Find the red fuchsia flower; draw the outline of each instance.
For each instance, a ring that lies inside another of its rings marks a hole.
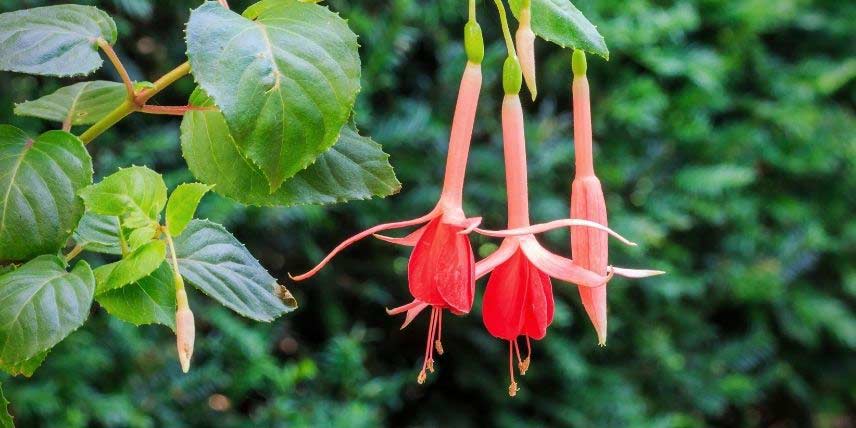
[[[426,377],[426,371],[434,372],[434,349],[439,354],[443,353],[441,338],[442,328],[442,310],[448,310],[457,315],[467,314],[471,310],[475,291],[474,256],[468,235],[481,223],[481,218],[466,218],[462,206],[462,192],[470,144],[482,81],[481,63],[484,53],[481,31],[473,16],[474,12],[471,6],[471,18],[465,28],[465,43],[468,60],[461,82],[451,132],[444,183],[439,202],[433,210],[424,216],[415,219],[378,225],[349,238],[334,249],[315,267],[307,273],[292,278],[298,282],[312,277],[340,252],[360,240],[373,235],[387,242],[413,247],[408,267],[408,277],[409,289],[414,299],[411,303],[386,311],[391,315],[406,313],[403,329],[422,311],[430,306],[431,314],[423,366],[417,379],[422,384]],[[404,238],[393,238],[377,234],[383,231],[408,227],[425,225]]]
[[[607,226],[607,213],[602,186],[594,171],[591,116],[589,86],[586,75],[587,64],[584,52],[575,49],[572,60],[572,67],[574,76],[572,88],[573,98],[575,169],[575,177],[572,184],[571,203],[571,217],[589,220]],[[570,227],[572,257],[576,263],[596,273],[605,274],[608,270],[619,275],[632,278],[641,278],[663,274],[663,271],[623,269],[608,266],[608,251],[607,234],[597,229],[572,226]],[[601,346],[605,346],[607,334],[607,296],[606,285],[593,288],[579,287],[582,303],[595,328]]]
[[[523,375],[528,369],[531,351],[530,339],[541,340],[546,334],[546,329],[552,323],[554,308],[551,277],[590,287],[597,287],[609,281],[609,276],[590,271],[576,264],[571,260],[552,253],[541,246],[531,232],[521,232],[530,227],[528,200],[528,191],[525,138],[522,108],[518,94],[522,85],[520,66],[509,42],[509,57],[505,62],[503,82],[506,94],[502,106],[502,120],[508,206],[508,226],[510,231],[498,232],[476,229],[484,235],[505,237],[499,249],[488,257],[476,264],[475,275],[477,279],[491,272],[484,297],[483,306],[483,322],[492,336],[509,341],[509,365],[510,379],[509,394],[515,397],[517,390],[513,367],[514,355],[517,355],[518,367]],[[618,235],[599,224],[569,219],[563,222],[604,230],[608,233]],[[522,360],[517,339],[521,336],[525,337],[527,344],[527,356]]]

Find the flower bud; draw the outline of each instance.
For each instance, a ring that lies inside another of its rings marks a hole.
[[[177,310],[176,315],[176,328],[177,350],[182,370],[185,374],[189,371],[191,359],[193,352],[195,337],[195,325],[193,313],[188,306]]]
[[[509,56],[505,61],[503,69],[503,87],[506,95],[518,95],[522,86],[522,74],[520,62],[517,57]]]
[[[464,36],[465,44],[465,49],[469,62],[480,65],[484,57],[484,42],[481,28],[477,22],[470,20],[465,26]]]
[[[533,100],[537,97],[536,69],[534,42],[536,37],[531,28],[531,12],[529,8],[521,8],[519,19],[520,25],[516,34],[516,44],[524,78]]]

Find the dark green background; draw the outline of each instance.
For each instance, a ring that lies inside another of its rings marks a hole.
[[[667,269],[669,276],[640,281],[617,279],[610,285],[609,346],[600,349],[574,289],[556,281],[557,315],[546,339],[535,344],[533,364],[515,400],[507,397],[506,344],[489,336],[481,324],[479,302],[470,317],[446,319],[439,370],[424,387],[416,384],[426,325],[425,315],[404,331],[382,309],[409,301],[406,283],[407,251],[370,240],[346,252],[313,280],[295,286],[286,275],[308,268],[341,239],[376,223],[417,216],[431,209],[438,194],[457,83],[465,61],[461,43],[465,0],[330,0],[361,38],[364,74],[357,119],[363,130],[385,146],[405,188],[393,198],[333,206],[283,209],[244,208],[214,195],[204,200],[201,215],[226,224],[299,299],[302,309],[268,326],[249,322],[195,293],[191,297],[199,326],[192,373],[180,374],[170,331],[159,327],[133,328],[96,308],[86,325],[53,350],[33,379],[2,379],[20,427],[409,427],[698,427],[703,426],[856,427],[856,220],[856,119],[854,112],[856,65],[856,3],[851,1],[755,0],[602,0],[577,2],[606,38],[613,56],[608,63],[590,56],[597,166],[606,190],[612,227],[640,243],[638,250],[612,246],[615,265]],[[538,222],[567,216],[572,165],[569,53],[538,41],[540,100],[526,101],[532,216]],[[488,43],[483,90],[466,188],[466,210],[496,229],[504,225],[504,184],[499,131],[500,67],[504,51],[492,2],[480,2],[479,16]],[[120,29],[119,51],[135,79],[152,80],[183,60],[183,24],[198,1],[103,0],[94,3],[115,15]],[[98,177],[123,166],[142,163],[163,172],[171,185],[191,179],[180,156],[176,119],[137,115],[91,145]],[[0,72],[0,120],[37,133],[51,124],[12,116],[12,103],[34,98],[71,82]],[[156,99],[161,104],[182,104],[194,85],[189,77]],[[568,252],[566,232],[551,232],[543,241],[554,250]],[[7,11],[54,2],[0,0],[0,10]],[[473,238],[480,255],[490,253],[497,241]],[[116,79],[109,66],[96,77]],[[237,10],[248,3],[231,0]]]

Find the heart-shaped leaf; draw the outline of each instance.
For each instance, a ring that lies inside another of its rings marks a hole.
[[[545,40],[555,43],[560,46],[581,49],[600,56],[608,60],[609,52],[604,39],[593,24],[568,0],[531,0],[531,25],[533,32]],[[524,0],[509,0],[509,4],[513,14],[519,17],[519,12]]]
[[[83,215],[77,228],[74,233],[73,239],[77,245],[81,245],[86,251],[108,254],[122,254],[121,245],[119,235],[119,218],[115,216],[109,216],[96,214],[88,212]]]
[[[158,239],[141,246],[120,261],[98,267],[94,271],[96,282],[96,295],[120,288],[137,281],[151,274],[162,264],[166,257],[166,244]]]
[[[360,87],[360,63],[356,36],[348,27],[345,21],[324,6],[292,0],[283,0],[263,10],[253,21],[224,8],[216,2],[207,2],[192,12],[187,29],[188,54],[195,78],[204,90],[211,95],[223,112],[239,151],[258,166],[267,178],[270,192],[276,191],[284,181],[304,169],[338,140],[340,131],[348,120]]]
[[[213,186],[214,191],[244,204],[264,206],[278,205],[285,206],[312,204],[323,204],[366,199],[376,196],[388,196],[397,192],[401,187],[388,160],[388,155],[382,151],[380,146],[369,138],[360,136],[352,126],[348,125],[342,130],[340,138],[336,145],[321,155],[315,163],[288,180],[275,193],[270,193],[265,176],[253,163],[242,156],[230,133],[223,115],[216,111],[191,111],[185,115],[181,128],[182,151],[187,164],[197,179]],[[191,105],[209,107],[214,105],[202,91],[196,91],[191,98]]]
[[[173,236],[179,236],[194,217],[197,208],[202,198],[211,188],[207,185],[199,183],[186,183],[178,186],[172,193],[169,198],[166,209],[166,223],[169,233]]]
[[[0,360],[5,364],[20,362],[30,359],[51,348],[83,324],[88,316],[94,293],[95,281],[92,271],[85,261],[78,262],[71,272],[67,272],[64,261],[57,256],[46,255],[35,258],[14,271],[0,276]]]
[[[92,182],[92,161],[82,142],[76,137],[64,131],[50,131],[33,140],[18,128],[0,124],[0,260],[25,260],[41,254],[55,253],[65,245],[83,214],[83,203],[75,194]]]
[[[125,101],[127,93],[123,83],[103,81],[92,81],[90,82],[82,82],[62,88],[51,94],[32,101],[28,101],[15,105],[14,113],[21,116],[28,116],[65,123],[72,125],[87,125],[96,123]]]
[[[103,61],[99,55],[97,40],[103,39],[112,45],[116,42],[117,32],[115,22],[104,12],[94,7],[77,5],[61,5],[55,6],[41,7],[0,14],[0,70],[58,76],[86,75],[100,68]]]
[[[296,302],[289,292],[268,273],[240,242],[220,225],[205,220],[192,220],[182,235],[175,239],[175,250],[181,275],[192,285],[225,306],[244,316],[258,321],[269,322],[296,308]]]
[[[79,192],[85,203],[87,210],[97,214],[117,216],[121,217],[123,226],[134,229],[149,226],[154,222],[158,222],[167,200],[167,188],[160,175],[147,167],[135,167],[123,169],[105,178],[100,182],[86,188]]]
[[[98,295],[95,300],[110,314],[120,319],[138,326],[152,324],[162,324],[174,330],[176,309],[175,288],[172,271],[167,263],[162,263],[159,268],[150,275],[130,285]]]
[[[18,376],[31,377],[42,364],[46,358],[50,351],[44,351],[29,359],[20,362],[10,363],[4,363],[0,362],[0,369],[12,376]]]

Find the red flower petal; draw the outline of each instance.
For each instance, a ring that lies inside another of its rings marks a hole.
[[[549,277],[527,261],[529,274],[527,295],[525,309],[525,322],[523,332],[526,336],[536,340],[542,339],[546,334],[546,330],[552,322],[554,313],[554,305],[552,287],[551,281]]]
[[[518,251],[505,262],[495,268],[490,277],[484,294],[483,305],[483,321],[488,331],[495,337],[507,340],[514,340],[521,334],[524,326],[525,318],[526,295],[529,289],[528,284],[530,277],[529,267],[531,266],[522,251]]]
[[[439,217],[434,219],[426,226],[421,238],[413,250],[408,269],[408,277],[411,294],[417,299],[433,306],[448,307],[460,313],[468,313],[472,306],[474,291],[474,257],[468,236],[457,234],[462,228],[444,224]]]

